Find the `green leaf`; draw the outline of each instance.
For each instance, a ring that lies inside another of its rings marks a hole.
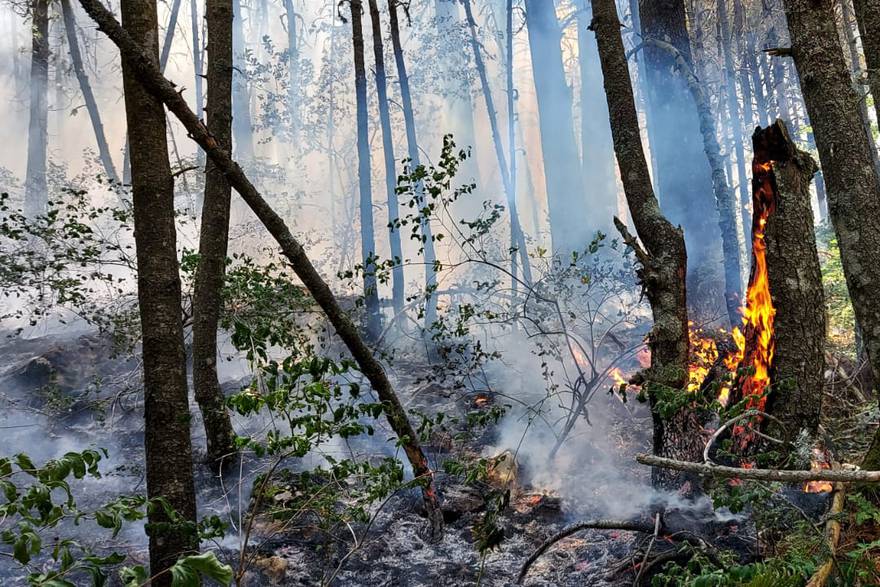
[[[214,552],[207,552],[202,554],[188,556],[177,561],[170,570],[172,575],[172,587],[200,587],[200,575],[211,579],[226,587],[232,583],[233,573],[231,566],[223,564],[217,559]]]

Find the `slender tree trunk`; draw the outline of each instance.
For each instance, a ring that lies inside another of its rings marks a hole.
[[[750,71],[751,65],[746,55],[748,42],[747,37],[750,33],[746,32],[746,15],[742,0],[734,0],[734,29],[733,36],[736,42],[736,50],[741,59],[740,67],[736,75],[741,89],[743,100],[743,124],[740,130],[741,133],[753,128],[760,116],[756,116]],[[740,202],[740,211],[744,233],[749,225],[750,213],[749,199],[746,195]],[[749,258],[751,244],[747,234],[744,234],[744,243],[746,258]],[[741,176],[740,183],[748,183],[748,176]]]
[[[61,0],[61,7],[71,60],[90,119],[95,136],[100,160],[108,177],[114,182],[119,181],[108,146],[101,118],[89,80],[84,67],[77,38],[75,16],[68,0]]]
[[[297,28],[297,14],[292,0],[283,0],[286,18],[288,47],[287,53],[288,63],[288,70],[287,105],[290,119],[289,124],[292,146],[298,150],[299,143],[300,109],[299,105],[300,79],[299,67],[300,63]]]
[[[30,88],[28,143],[24,211],[30,217],[46,213],[48,199],[46,171],[47,163],[48,115],[49,21],[47,0],[33,0],[31,7],[32,21],[32,40]]]
[[[854,30],[854,26],[857,28],[850,5],[849,0],[840,0],[839,3],[841,8],[842,20],[842,24],[846,48],[849,54],[851,69],[854,80],[861,80],[861,76],[860,56],[857,45],[858,41]],[[872,129],[872,125],[869,113],[866,94],[859,102],[859,111],[872,146],[872,151],[874,155],[875,166],[880,170],[880,161],[873,135]],[[857,92],[864,95],[865,92],[860,85],[856,85]]]
[[[246,72],[245,47],[241,6],[241,0],[233,0],[233,89],[233,119],[232,123],[234,151],[239,159],[247,162],[254,159],[253,129],[250,110],[250,99]]]
[[[390,19],[390,30],[393,50],[400,88],[403,114],[407,139],[409,164],[413,170],[420,166],[420,156],[415,121],[408,75],[401,42],[398,15],[399,0],[388,0],[388,7]],[[424,251],[426,293],[425,298],[425,328],[429,330],[437,318],[436,298],[433,294],[437,287],[436,264],[437,259],[434,247],[434,241],[430,224],[426,219],[421,218],[421,228]],[[417,185],[415,194],[421,206],[426,205],[421,185]]]
[[[463,0],[466,18],[470,34],[470,42],[484,97],[499,169],[507,199],[511,225],[511,238],[524,260],[523,264],[524,278],[526,282],[531,282],[531,273],[526,254],[526,246],[516,209],[516,201],[510,169],[507,164],[498,122],[498,117],[479,43],[477,39],[476,24],[474,19],[470,0]],[[512,77],[508,77],[508,85],[512,87]],[[507,106],[512,109],[512,100]],[[510,126],[509,133],[513,133]]]
[[[765,226],[753,226],[757,234],[762,234],[760,246],[764,246],[769,290],[775,311],[773,330],[775,347],[770,371],[770,379],[773,384],[764,410],[778,418],[788,438],[794,440],[803,429],[812,437],[817,433],[822,403],[824,380],[824,345],[826,325],[824,297],[811,204],[810,185],[817,166],[808,153],[799,150],[790,137],[784,123],[778,119],[773,126],[755,131],[753,138],[754,154],[753,177],[755,208],[770,207]]]
[[[578,61],[580,76],[580,132],[583,184],[588,187],[587,194],[590,214],[584,221],[592,231],[600,230],[607,234],[611,226],[611,219],[617,211],[617,184],[613,145],[610,129],[605,121],[608,117],[607,105],[602,93],[601,70],[595,38],[588,30],[592,14],[589,0],[581,0],[578,5],[577,23]]]
[[[852,85],[837,35],[832,0],[784,0],[792,44],[793,56],[801,79],[805,102],[814,131],[826,184],[830,217],[837,235],[846,279],[857,322],[861,325],[875,381],[880,377],[880,304],[875,303],[877,292],[880,287],[880,187],[869,140],[856,105],[859,98]],[[864,464],[866,468],[880,468],[880,436],[877,436]]]
[[[581,252],[593,238],[584,219],[587,205],[574,131],[571,94],[566,80],[561,51],[561,31],[553,3],[545,0],[525,0],[526,18],[536,94],[538,103],[540,130],[553,249],[565,256],[576,250]]]
[[[156,58],[150,59],[141,47],[119,24],[108,10],[97,0],[79,0],[82,6],[120,50],[123,60],[135,74],[142,84],[166,106],[185,127],[190,137],[202,147],[277,242],[295,272],[318,305],[323,311],[378,396],[390,426],[398,437],[412,467],[414,476],[421,482],[425,504],[435,537],[439,538],[444,523],[433,481],[433,475],[415,432],[384,370],[359,335],[357,329],[338,303],[329,287],[314,267],[301,244],[293,236],[283,220],[269,205],[252,184],[238,163],[231,159],[227,150],[221,148],[209,130],[191,110],[174,85],[164,77],[157,67]]]
[[[874,101],[874,106],[877,119],[880,123],[880,0],[853,0],[855,14],[859,28],[868,74],[868,82]]]
[[[207,441],[208,462],[217,467],[222,466],[222,459],[234,453],[234,433],[218,378],[217,367],[218,356],[217,337],[220,314],[223,303],[222,294],[226,266],[230,212],[231,189],[223,173],[210,159],[207,164],[199,243],[199,261],[195,278],[193,308],[193,380],[196,400],[202,413]],[[220,147],[231,151],[232,143],[231,131],[232,113],[231,98],[233,73],[232,34],[233,13],[231,0],[207,0],[206,7],[208,54],[206,121]]]
[[[638,120],[628,66],[620,31],[620,25],[614,0],[593,0],[593,29],[596,33],[616,155],[632,219],[644,248],[629,234],[624,224],[615,218],[617,226],[627,242],[635,251],[641,266],[638,272],[652,309],[654,325],[648,338],[651,351],[651,367],[643,373],[653,416],[655,454],[693,461],[698,460],[703,445],[700,435],[701,425],[695,411],[687,405],[668,417],[662,417],[657,409],[659,392],[683,393],[687,376],[688,347],[686,284],[687,254],[682,230],[673,226],[662,213],[653,191],[650,174],[642,146]],[[656,468],[651,473],[654,485],[670,488],[697,480]]]
[[[169,18],[165,31],[162,48],[160,55],[160,68],[164,71],[167,65],[176,30],[179,13],[181,4],[181,0],[173,0],[170,11]]]
[[[380,123],[382,132],[386,191],[389,226],[399,217],[399,204],[396,190],[397,182],[395,156],[387,90],[387,78],[385,64],[380,15],[377,0],[369,0],[375,65],[375,75]],[[404,309],[405,285],[404,271],[402,262],[403,258],[400,230],[391,226],[389,230],[390,251],[394,264],[392,271],[392,300],[395,315],[401,315]]]
[[[366,331],[369,338],[374,339],[379,336],[381,329],[381,321],[376,274],[375,254],[376,250],[373,223],[370,149],[369,138],[366,71],[364,59],[364,41],[361,20],[363,9],[361,0],[350,0],[354,62],[357,118],[357,141],[360,206],[360,218],[361,254],[363,270],[364,293],[366,312]]]
[[[123,59],[123,78],[127,123],[131,142],[132,190],[138,270],[138,295],[142,336],[147,494],[150,499],[163,498],[185,522],[196,523],[196,506],[192,465],[188,397],[181,305],[181,287],[178,268],[174,203],[174,184],[168,158],[165,114],[162,102],[141,85],[137,68]],[[198,539],[194,531],[171,523],[160,506],[149,511],[150,570],[154,576],[168,568],[182,555],[198,550]],[[124,29],[144,50],[143,59],[153,67],[158,68],[158,56],[156,4],[150,0],[123,0],[121,5]],[[165,573],[153,582],[158,585],[171,585],[170,573]]]
[[[687,83],[676,66],[674,54],[657,47],[648,47],[645,51],[647,118],[652,153],[657,161],[654,179],[658,196],[664,211],[673,224],[682,226],[690,254],[691,302],[714,307],[721,293],[723,280],[718,270],[720,235],[714,227],[717,216],[712,202],[713,172],[705,154],[698,116],[690,99]],[[641,31],[643,39],[662,40],[675,47],[691,68],[692,59],[683,0],[640,0]],[[695,291],[703,291],[703,299],[695,299]],[[689,161],[687,168],[682,168],[681,161]]]
[[[770,116],[767,98],[762,80],[758,51],[756,44],[756,36],[754,32],[750,31],[746,33],[746,46],[745,55],[754,92],[756,112],[755,122],[760,125],[765,125],[769,124]],[[763,64],[763,54],[760,58]]]
[[[199,116],[205,106],[203,94],[203,51],[200,38],[200,22],[198,14],[198,0],[191,0],[190,4],[192,37],[192,47],[194,63],[194,73],[195,103],[194,110]],[[203,152],[200,149],[199,154],[200,162],[203,156]]]

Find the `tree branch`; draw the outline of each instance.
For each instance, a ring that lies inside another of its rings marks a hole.
[[[646,454],[637,454],[636,459],[640,464],[704,475],[709,475],[725,478],[737,478],[750,480],[771,481],[790,483],[804,483],[810,481],[849,482],[862,482],[875,483],[880,482],[880,471],[814,470],[741,469],[741,468],[683,461]]]

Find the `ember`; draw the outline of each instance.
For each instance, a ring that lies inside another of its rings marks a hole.
[[[827,470],[831,469],[828,452],[820,447],[813,447],[811,452],[812,456],[811,461],[811,470]],[[803,490],[806,493],[826,493],[832,491],[833,486],[830,482],[824,481],[810,481],[805,484]]]

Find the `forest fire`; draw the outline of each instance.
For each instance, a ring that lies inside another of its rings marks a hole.
[[[699,391],[710,370],[718,358],[719,354],[716,342],[711,338],[703,335],[702,329],[696,328],[693,322],[689,322],[689,337],[691,353],[691,359],[688,368],[689,369],[687,389],[690,393]]]

